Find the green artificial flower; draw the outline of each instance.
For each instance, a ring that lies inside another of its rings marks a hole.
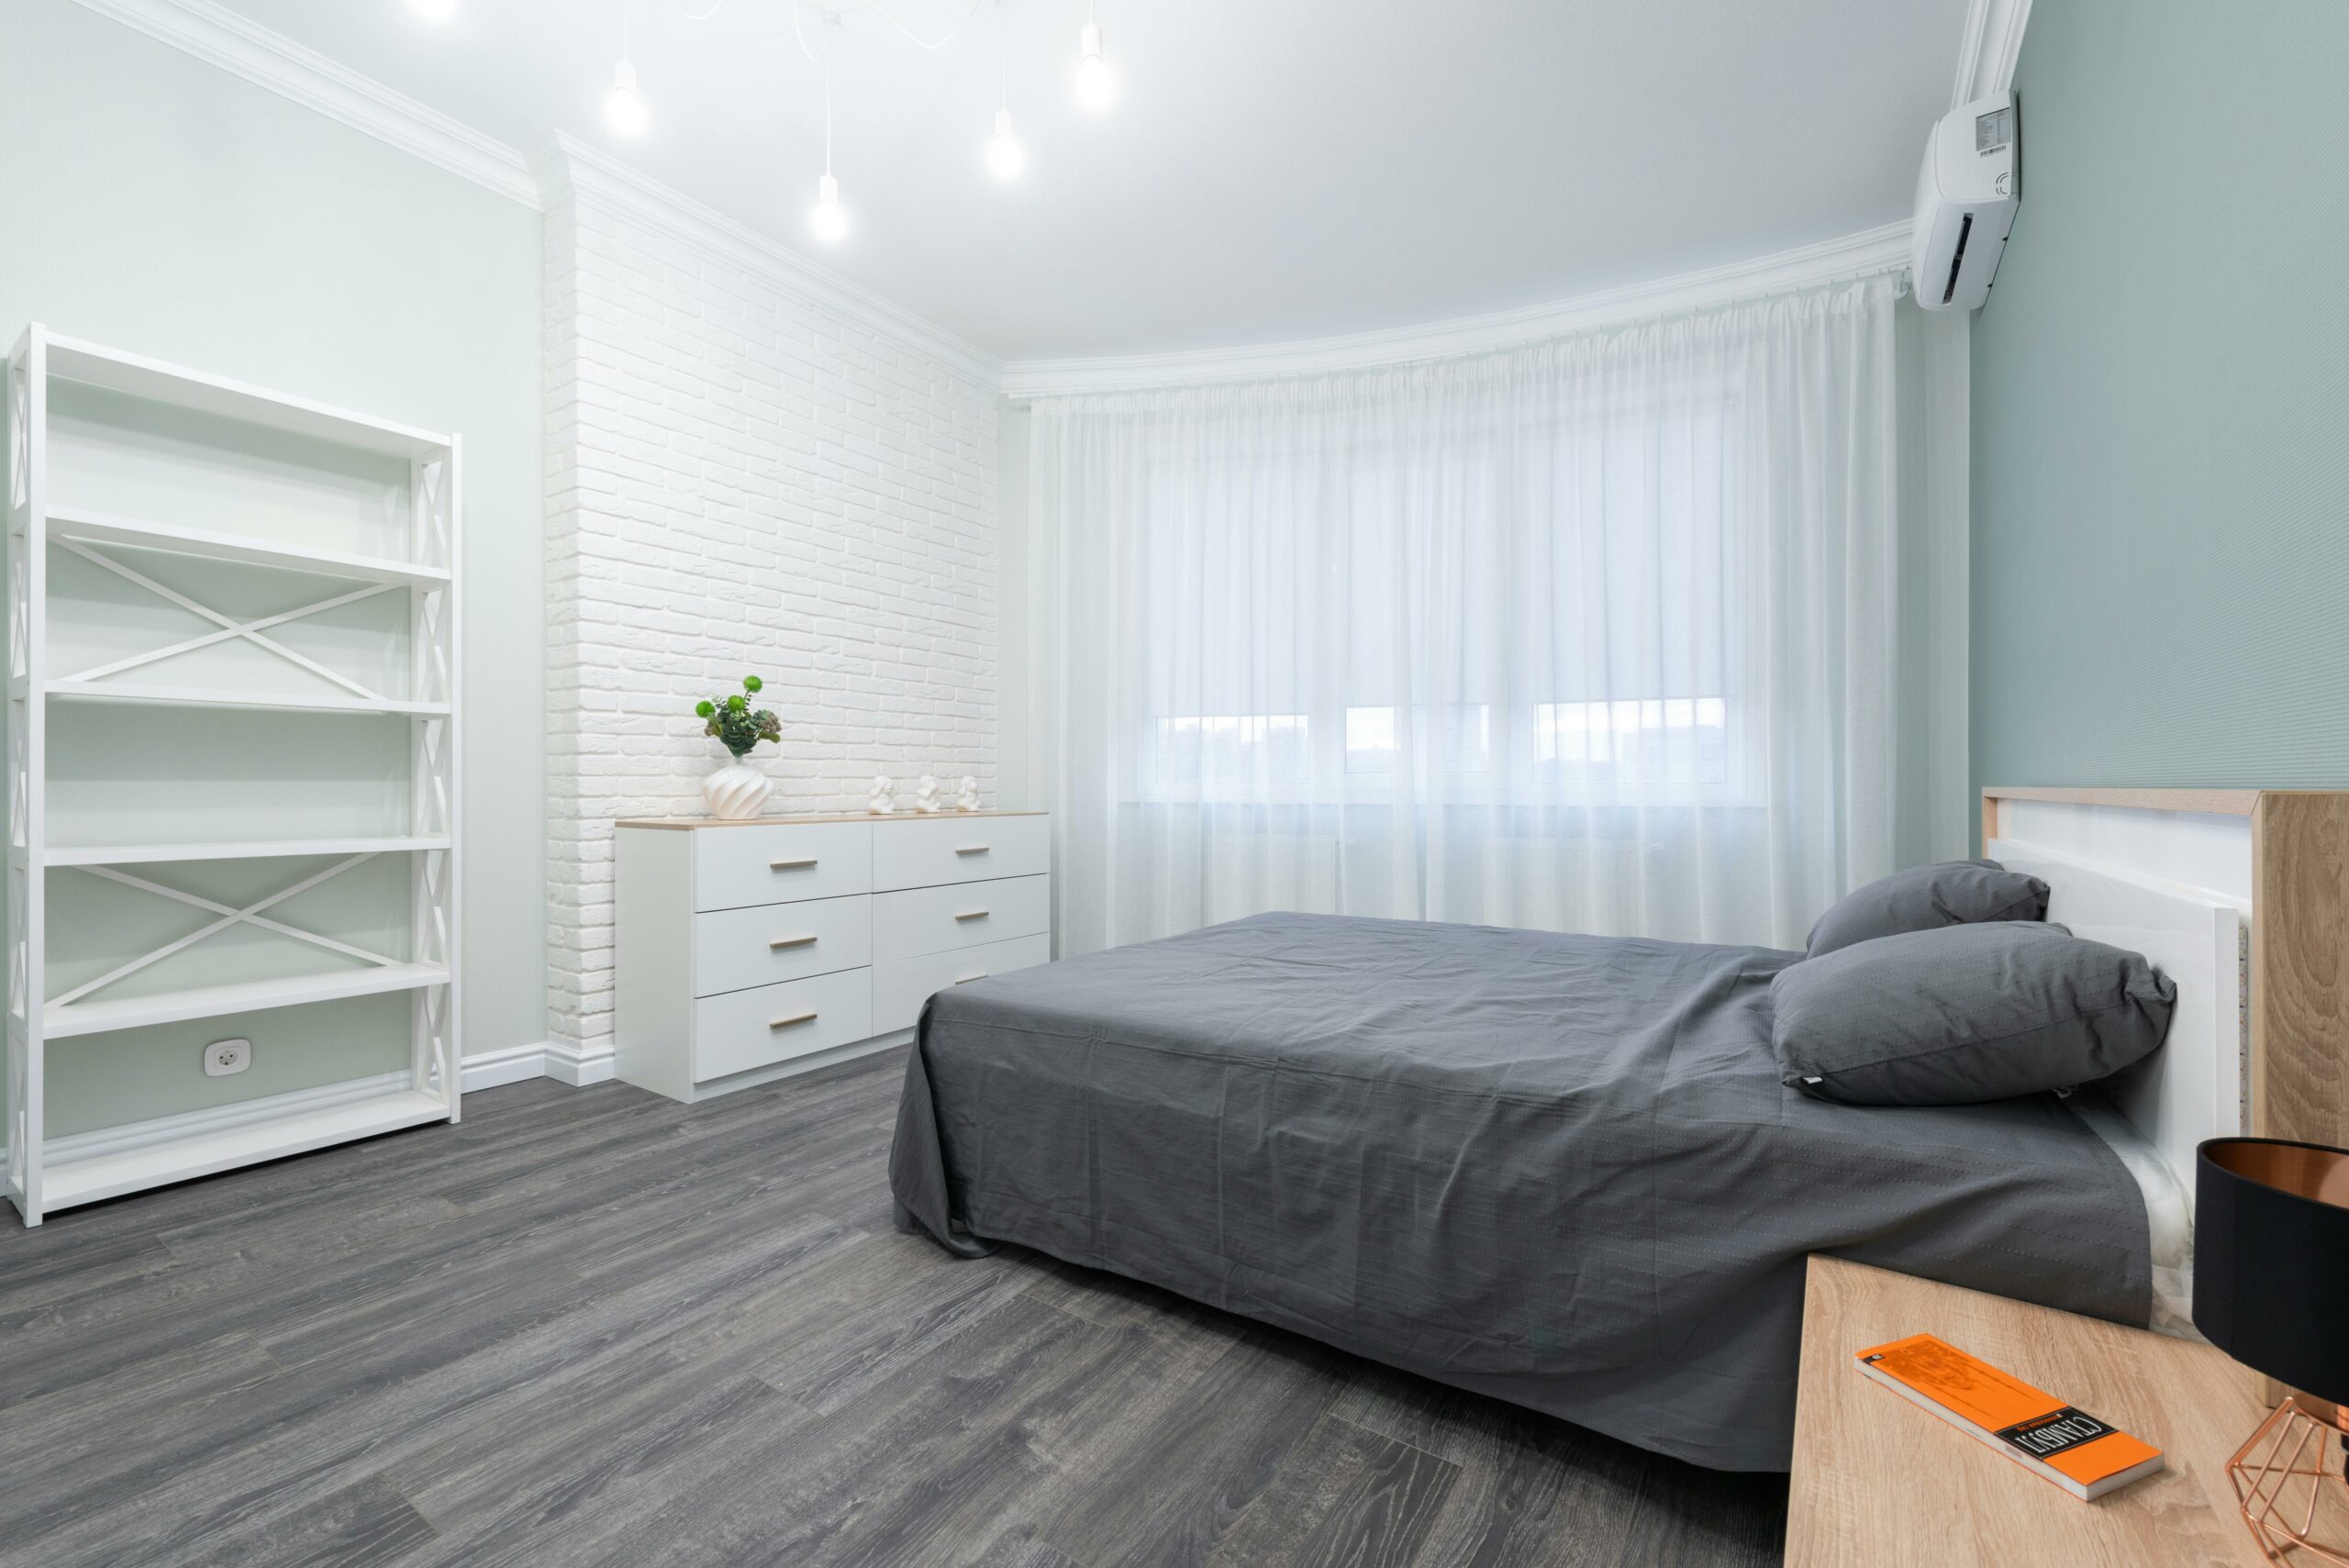
[[[718,740],[739,759],[762,741],[781,742],[780,717],[766,708],[752,709],[745,695],[734,695],[720,698],[700,700],[694,705],[694,713],[704,721],[703,734]],[[743,683],[745,693],[756,694],[764,684],[761,676],[745,676]]]

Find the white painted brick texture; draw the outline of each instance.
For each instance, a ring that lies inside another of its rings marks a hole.
[[[796,297],[770,281],[592,200],[568,196],[548,216],[545,252],[548,450],[550,1033],[590,1046],[610,1040],[613,995],[612,823],[622,817],[700,813],[699,780],[725,756],[689,712],[696,698],[737,691],[742,674],[761,673],[785,737],[756,758],[778,783],[771,811],[860,808],[871,776],[974,775],[993,800],[996,753],[996,419],[994,390],[942,361]]]

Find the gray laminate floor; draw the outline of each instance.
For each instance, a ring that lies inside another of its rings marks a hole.
[[[462,1126],[431,1128],[62,1215],[31,1233],[0,1220],[0,1562],[13,1565],[540,1564],[976,1564],[990,1568],[1110,1568],[1114,1564],[1746,1564],[1777,1561],[1784,1480],[1704,1473],[1503,1405],[1453,1393],[1142,1288],[1021,1253],[962,1263],[892,1229],[882,1172],[902,1056],[896,1054],[690,1109],[618,1084],[573,1091],[541,1080],[469,1096]]]

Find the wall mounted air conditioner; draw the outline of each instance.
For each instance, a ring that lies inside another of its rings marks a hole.
[[[1912,237],[1912,280],[1919,303],[1927,309],[1974,309],[1987,298],[2020,200],[2019,139],[2016,106],[2010,92],[1969,103],[1939,121],[1929,138],[1919,179]]]

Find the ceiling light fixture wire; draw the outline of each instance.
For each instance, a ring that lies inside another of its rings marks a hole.
[[[878,0],[849,0],[844,6],[821,7],[822,25],[841,27],[844,17],[859,9],[871,12],[918,49],[927,51],[936,51],[956,41],[982,18],[991,5],[999,5],[999,0],[972,0],[966,15],[945,33],[934,40],[922,38]],[[818,56],[807,49],[801,12],[812,0],[790,0],[794,30],[803,51],[812,62]]]
[[[974,25],[989,4],[989,0],[973,0],[964,17],[936,40],[932,41],[922,39],[877,0],[860,0],[863,8],[871,10],[907,39],[924,50],[936,50],[952,42]]]

